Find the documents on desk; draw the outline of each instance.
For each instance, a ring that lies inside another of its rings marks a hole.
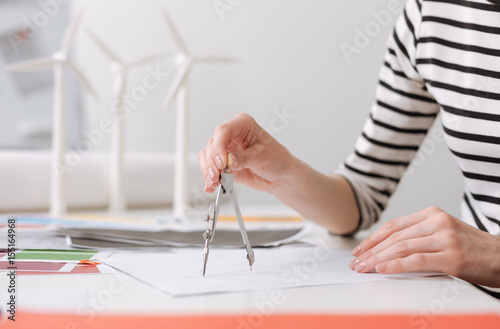
[[[55,235],[68,236],[68,244],[74,247],[82,248],[113,249],[159,248],[171,247],[203,247],[203,235],[204,229],[197,228],[193,229],[186,229],[146,230],[100,229],[72,228],[62,228],[55,231]],[[248,230],[248,234],[253,245],[257,247],[273,247],[285,244],[296,243],[305,231],[303,227],[286,229],[285,228]],[[219,229],[213,245],[219,247],[231,248],[244,246],[242,241],[240,231],[232,229]]]
[[[106,217],[94,216],[77,216],[66,218],[53,218],[41,215],[39,216],[19,216],[16,221],[23,226],[18,229],[19,240],[16,247],[20,249],[98,249],[121,250],[126,249],[141,250],[177,247],[198,247],[203,245],[203,233],[205,229],[204,222],[197,225],[154,224],[158,221],[149,219],[117,218],[112,220]],[[255,246],[266,247],[278,246],[284,244],[297,243],[305,231],[302,223],[279,223],[261,222],[250,224],[249,234],[252,242]],[[220,226],[213,246],[224,247],[238,247],[243,246],[239,230],[231,223],[226,222]],[[1,235],[0,240],[1,245],[6,245],[5,235]],[[7,219],[3,217],[0,221],[0,232],[2,222]]]
[[[106,227],[78,224],[74,226],[69,225],[54,232],[60,236],[68,236],[69,246],[95,247],[94,250],[113,249],[118,252],[108,257],[109,253],[101,252],[92,257],[86,256],[127,274],[159,290],[175,296],[182,296],[212,293],[260,290],[291,289],[300,287],[424,277],[441,273],[415,273],[391,275],[384,275],[375,273],[363,274],[352,271],[347,265],[352,258],[350,249],[336,248],[329,245],[321,238],[314,242],[303,237],[307,231],[302,225],[289,226],[281,224],[270,228],[267,223],[248,228],[248,234],[256,255],[252,273],[248,271],[248,265],[239,230],[229,227],[220,227],[213,241],[213,248],[210,252],[210,270],[204,278],[201,274],[202,270],[201,262],[203,238],[201,227],[167,227],[151,226],[140,229],[128,225],[105,223]],[[61,259],[66,263],[74,261],[60,251],[50,251],[51,255],[48,259],[54,262],[55,256],[65,256]],[[130,251],[124,253],[122,249],[131,246],[141,248],[141,253]],[[35,255],[39,263],[40,259],[35,250],[26,252],[31,261]],[[53,246],[44,245],[45,249],[57,249]],[[167,247],[169,252],[164,252],[159,247]],[[306,240],[316,245],[301,243]],[[45,233],[53,234],[45,229],[40,229]]]
[[[255,248],[255,261],[252,274],[248,270],[248,264],[244,256],[247,252],[243,249],[215,249],[211,250],[210,271],[204,278],[201,274],[200,257],[200,249],[180,249],[176,252],[165,254],[124,254],[100,260],[104,263],[130,275],[162,291],[175,296],[183,296],[212,293],[278,289],[346,283],[352,283],[422,277],[443,274],[432,272],[425,272],[391,275],[385,275],[374,273],[362,274],[352,271],[347,265],[352,258],[351,253],[347,250],[341,250],[322,245],[315,246],[301,245],[293,245],[274,248]]]

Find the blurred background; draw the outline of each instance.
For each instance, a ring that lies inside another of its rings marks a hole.
[[[161,14],[162,6],[168,10],[193,55],[218,54],[239,58],[238,64],[195,65],[190,78],[190,108],[191,188],[195,204],[203,205],[211,199],[202,192],[204,185],[195,156],[204,146],[216,126],[241,112],[249,113],[297,156],[324,173],[332,173],[351,151],[370,109],[387,38],[406,1],[392,0],[329,1],[325,0],[142,0],[90,0],[80,1],[46,0],[0,0],[0,212],[45,210],[48,205],[52,94],[52,70],[19,74],[5,71],[5,66],[13,62],[50,55],[59,48],[64,29],[79,8],[85,7],[85,15],[76,37],[73,58],[98,91],[101,101],[97,102],[82,90],[70,74],[68,107],[68,149],[77,155],[82,140],[89,140],[104,118],[111,118],[113,77],[109,61],[91,40],[87,31],[92,30],[126,61],[161,52],[176,54],[177,50],[167,30]],[[175,106],[166,111],[160,107],[177,71],[172,56],[154,64],[132,70],[128,88],[131,99],[126,126],[127,167],[125,181],[129,207],[167,207],[172,201],[175,124]],[[463,186],[458,170],[443,142],[441,128],[438,123],[429,135],[413,166],[392,199],[384,218],[395,217],[436,204],[456,216]],[[68,176],[67,189],[69,206],[73,209],[99,209],[107,206],[109,192],[108,153],[111,135],[103,132],[103,138],[84,154]],[[243,210],[259,205],[279,205],[278,201],[270,195],[238,186],[238,196]],[[144,78],[156,71],[157,86],[141,95]]]

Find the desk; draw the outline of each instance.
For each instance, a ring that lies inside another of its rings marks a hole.
[[[272,303],[269,291],[256,291],[225,294],[214,294],[189,297],[172,297],[122,273],[111,274],[18,276],[18,323],[8,321],[2,325],[6,328],[31,328],[35,324],[39,329],[114,328],[138,328],[138,323],[147,328],[160,327],[167,328],[206,324],[204,328],[291,328],[305,326],[309,323],[315,328],[329,327],[333,324],[355,326],[370,323],[376,328],[448,328],[451,324],[455,328],[471,328],[472,324],[480,328],[500,328],[500,302],[466,283],[447,277],[441,277],[309,287],[283,290],[284,296],[280,303]],[[331,237],[331,243],[341,246],[357,244],[358,240]]]

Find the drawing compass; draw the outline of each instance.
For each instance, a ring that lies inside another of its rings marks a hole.
[[[233,185],[233,175],[229,173],[226,170],[221,173],[219,180],[215,202],[211,204],[209,211],[206,217],[207,224],[207,228],[203,235],[205,242],[203,254],[203,276],[205,276],[207,263],[209,252],[209,246],[214,237],[215,229],[220,208],[222,195],[228,193],[232,201],[237,220],[247,253],[247,258],[249,262],[250,270],[252,270],[252,266],[254,262],[254,255],[247,233],[239,207]]]

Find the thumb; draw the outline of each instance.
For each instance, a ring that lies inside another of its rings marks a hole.
[[[231,170],[240,170],[244,168],[242,165],[245,161],[245,157],[235,152],[232,152],[228,154],[228,169]]]
[[[251,169],[255,171],[260,171],[260,167],[267,162],[269,150],[262,147],[251,147],[245,150],[234,151],[228,154],[227,158],[228,166],[228,170],[236,170]]]
[[[251,169],[255,169],[254,167],[258,166],[261,162],[261,160],[258,153],[251,149],[248,149],[243,151],[232,152],[228,154],[228,169],[233,170]]]

